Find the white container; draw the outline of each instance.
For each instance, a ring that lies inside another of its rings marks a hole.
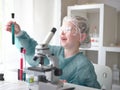
[[[91,46],[94,47],[98,47],[99,45],[99,37],[91,37]]]
[[[115,84],[120,85],[120,71],[115,63],[113,66],[113,84]]]
[[[96,26],[93,27],[93,33],[89,36],[91,36],[91,46],[94,47],[98,47],[99,45],[99,35],[98,35]]]

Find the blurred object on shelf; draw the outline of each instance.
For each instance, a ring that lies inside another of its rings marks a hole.
[[[115,43],[111,43],[110,46],[113,47],[117,45]]]
[[[115,42],[117,43],[111,43],[110,46],[113,47],[120,47],[120,42]]]
[[[113,67],[113,84],[120,85],[120,71],[117,64],[114,64]]]
[[[94,33],[90,34],[91,40],[91,46],[96,47],[100,46],[99,45],[99,36],[97,32],[97,27],[95,25],[93,28],[93,32]]]
[[[120,42],[118,42],[117,41],[116,46],[120,47]]]
[[[120,85],[117,85],[113,84],[112,86],[112,90],[120,90]]]

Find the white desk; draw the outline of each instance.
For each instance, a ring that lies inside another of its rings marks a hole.
[[[0,81],[0,90],[28,90],[27,84],[23,82],[10,82]]]
[[[67,83],[65,83],[65,87],[75,87],[75,90],[99,90],[101,89],[97,89],[88,87],[78,85]]]
[[[0,90],[29,90],[28,87],[27,83],[21,81],[15,82],[17,83],[13,83],[2,81],[4,82],[0,81]],[[75,87],[75,90],[99,90],[101,89],[96,89],[82,86],[78,85],[76,85],[65,83],[64,86],[67,87]]]

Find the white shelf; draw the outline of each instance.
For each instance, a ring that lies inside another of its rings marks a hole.
[[[80,48],[80,50],[85,50],[94,51],[98,51],[99,49],[99,47],[93,47],[89,48]]]
[[[120,47],[104,47],[107,53],[108,52],[120,52]]]
[[[68,6],[68,10],[67,15],[70,16],[80,16],[85,17],[88,21],[89,25],[90,33],[93,33],[93,26],[96,26],[97,28],[97,33],[99,37],[98,41],[99,41],[98,47],[84,48],[80,48],[81,50],[85,50],[88,57],[92,59],[91,60],[95,61],[95,60],[99,61],[97,63],[102,65],[106,65],[107,61],[106,62],[106,57],[109,55],[105,53],[112,52],[120,52],[120,48],[118,47],[106,47],[109,45],[114,42],[115,42],[117,35],[116,37],[117,29],[117,13],[116,9],[110,6],[103,4],[86,4],[84,5],[80,5]],[[91,52],[93,51],[97,51],[97,53],[95,52]]]
[[[120,52],[120,47],[102,47],[104,48],[106,52]],[[90,48],[80,48],[80,50],[84,50],[93,51],[99,51],[99,47],[92,47]]]
[[[96,61],[98,62],[96,63],[103,65],[107,65],[111,67],[112,69],[113,64],[117,64],[120,65],[119,62],[120,64],[120,47],[111,47],[109,46],[110,44],[115,42],[117,39],[117,22],[118,24],[117,17],[118,19],[117,14],[117,13],[116,9],[110,6],[103,4],[88,4],[84,5],[79,5],[69,6],[68,9],[68,13],[67,11],[68,16],[80,16],[84,17],[88,20],[90,32],[90,34],[93,33],[93,28],[91,27],[96,26],[97,28],[97,33],[99,37],[98,41],[99,41],[98,47],[85,48],[81,48],[79,49],[85,51],[84,53],[89,57],[87,58],[91,58],[89,59],[95,62]],[[113,85],[112,90],[120,90],[120,85]]]
[[[102,6],[100,5],[105,5],[103,4],[88,4],[84,5],[78,5],[70,6],[69,8],[72,10],[81,10],[79,9],[84,10],[86,10],[84,11],[90,10],[90,13],[92,11],[96,12],[97,10],[98,12],[97,7],[98,9]]]

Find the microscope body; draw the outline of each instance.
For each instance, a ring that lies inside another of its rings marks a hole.
[[[46,79],[49,79],[47,80],[54,84],[55,82],[56,84],[59,80],[59,76],[62,74],[62,70],[60,69],[59,68],[58,62],[59,60],[54,56],[55,55],[51,53],[47,44],[39,44],[41,45],[37,45],[35,51],[35,58],[36,58],[41,61],[40,62],[41,67],[40,65],[41,71],[45,72],[46,76]],[[46,58],[47,57],[49,61],[49,64],[48,65],[44,65],[44,58]]]
[[[48,33],[48,34],[42,43],[43,44],[38,44],[35,49],[35,54],[33,59],[34,61],[39,60],[40,64],[40,66],[34,67],[29,67],[25,70],[27,74],[35,74],[33,75],[38,77],[38,81],[31,85],[30,83],[29,87],[30,85],[29,89],[32,90],[61,90],[60,88],[64,87],[63,86],[63,81],[62,83],[59,79],[59,76],[62,75],[62,71],[59,67],[59,63],[58,65],[59,60],[50,52],[48,45],[53,36],[56,31],[56,28],[52,28],[51,32]],[[44,62],[44,58],[48,58],[49,62],[49,64],[47,65],[44,64],[45,60]]]
[[[60,83],[59,76],[62,75],[62,71],[63,70],[59,69],[58,60],[54,55],[54,54],[51,53],[47,44],[38,44],[35,49],[35,53],[33,61],[34,60],[40,60],[40,66],[36,67],[30,67],[25,71],[30,72],[32,72],[28,74],[32,74],[31,73],[33,74],[33,72],[35,76],[38,76],[38,83],[36,85],[38,86],[36,90],[44,90],[42,89],[46,90],[50,89],[48,90],[60,90],[59,88],[63,86],[63,84],[61,81]],[[49,64],[48,65],[44,65],[44,58],[45,58],[47,57],[49,61]],[[30,87],[31,90],[33,90],[37,87],[35,85],[34,87]]]

